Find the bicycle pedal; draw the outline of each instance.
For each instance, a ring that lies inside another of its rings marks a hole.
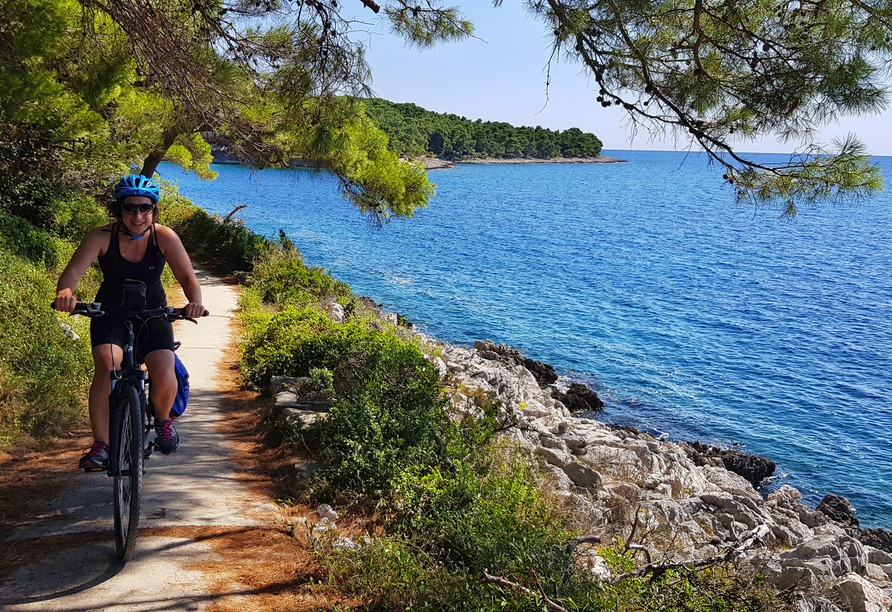
[[[106,467],[89,467],[87,468],[82,468],[85,473],[100,472],[106,471]]]

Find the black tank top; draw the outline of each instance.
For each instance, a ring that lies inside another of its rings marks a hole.
[[[103,280],[97,293],[95,301],[116,307],[121,304],[124,279],[140,280],[146,284],[146,308],[153,308],[167,305],[166,296],[160,279],[166,261],[158,245],[154,225],[150,230],[151,234],[145,255],[140,262],[131,262],[121,255],[119,243],[119,227],[116,223],[111,233],[110,245],[105,254],[98,257],[98,262],[103,274]]]

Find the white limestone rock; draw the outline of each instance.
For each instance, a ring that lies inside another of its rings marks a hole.
[[[588,491],[593,494],[596,494],[601,484],[601,475],[596,471],[575,461],[571,461],[562,466],[563,470],[574,484]]]
[[[335,322],[343,322],[345,317],[344,307],[339,302],[331,302],[324,305],[324,310],[327,315]]]
[[[441,377],[445,376],[449,373],[449,369],[446,363],[439,357],[434,356],[431,360]]]
[[[555,487],[561,491],[568,491],[572,489],[573,483],[564,471],[564,470],[555,465],[549,464],[544,467],[545,474],[548,474]]]
[[[855,573],[848,573],[833,584],[833,589],[844,603],[845,608],[851,612],[887,612],[892,606],[892,600],[880,589],[861,576]]]
[[[562,469],[573,460],[569,453],[555,449],[539,446],[534,451],[535,455],[542,457],[550,464]]]

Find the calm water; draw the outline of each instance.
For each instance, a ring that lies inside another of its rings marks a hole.
[[[734,205],[731,191],[702,156],[660,152],[608,151],[604,154],[630,160],[628,164],[462,166],[429,174],[439,187],[431,205],[411,220],[395,221],[380,231],[372,230],[350,205],[342,201],[331,178],[305,171],[249,171],[240,167],[215,166],[221,177],[206,184],[168,164],[161,167],[165,179],[178,180],[183,194],[213,213],[227,214],[235,204],[248,204],[242,215],[253,230],[272,237],[284,228],[310,264],[323,266],[355,290],[410,318],[423,332],[460,345],[487,338],[519,347],[532,357],[553,364],[563,375],[589,383],[608,404],[600,420],[631,425],[671,438],[732,445],[775,459],[780,475],[773,484],[792,483],[814,504],[830,491],[850,498],[863,525],[892,528],[892,456],[890,452],[892,364],[892,191],[863,203],[844,203],[803,210],[795,221],[781,220],[776,209]],[[890,190],[892,186],[892,158],[879,158]]]

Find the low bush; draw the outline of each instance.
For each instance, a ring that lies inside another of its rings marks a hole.
[[[330,370],[333,394],[338,398],[325,425],[304,432],[305,441],[317,449],[320,456],[334,465],[326,475],[324,488],[328,491],[347,490],[367,493],[385,486],[408,465],[436,465],[450,438],[452,425],[445,413],[444,400],[437,371],[415,346],[386,331],[365,327],[359,319],[337,324],[319,310],[286,306],[279,314],[246,316],[246,335],[242,347],[241,369],[246,378],[258,388],[266,388],[271,375],[308,376],[316,369]]]
[[[447,417],[437,371],[414,346],[386,332],[368,330],[363,333],[350,335],[337,344],[341,354],[325,366],[332,370],[337,401],[328,419],[306,433],[305,438],[331,466],[319,483],[319,494],[330,496],[336,491],[352,491],[372,497],[379,496],[376,492],[390,490],[396,480],[409,470],[419,470],[424,474],[447,460],[448,445],[454,436],[454,425]]]
[[[352,296],[349,285],[333,278],[321,267],[307,267],[300,252],[281,230],[279,239],[270,243],[261,255],[254,262],[253,273],[254,283],[253,288],[264,302],[281,304],[288,303],[304,305],[317,302],[325,297],[345,301]]]
[[[605,610],[632,610],[644,612],[681,611],[688,612],[780,612],[798,609],[791,601],[780,594],[766,581],[764,576],[751,570],[747,571],[727,563],[718,563],[712,566],[696,568],[676,567],[640,576],[630,577],[613,584],[604,584],[599,588],[596,601]],[[632,571],[637,566],[620,546],[610,546],[598,551],[615,574]]]
[[[55,266],[57,262],[57,254],[55,246],[49,233],[36,227],[23,218],[0,211],[0,245],[12,253],[29,261],[49,267]]]
[[[49,308],[54,295],[54,285],[41,266],[34,265],[0,248],[0,433],[6,442],[15,441],[23,436],[52,434],[81,423],[85,412],[84,401],[92,370],[87,327],[82,321],[70,321],[82,339],[76,340],[64,331],[56,312]]]
[[[377,506],[388,532],[354,554],[334,551],[322,559],[338,579],[339,587],[371,599],[370,609],[500,610],[505,609],[541,609],[542,599],[519,590],[507,590],[485,584],[484,571],[521,584],[536,584],[535,590],[555,599],[585,599],[596,586],[592,578],[579,574],[565,552],[567,543],[573,536],[561,526],[566,522],[558,503],[537,491],[531,468],[510,445],[502,444],[478,450],[476,457],[464,461],[453,459],[451,468],[422,470],[417,467],[405,470]]]
[[[308,376],[311,367],[325,368],[327,363],[335,363],[342,350],[337,346],[345,335],[362,331],[361,328],[349,325],[338,326],[321,311],[307,307],[299,310],[293,306],[286,306],[281,312],[273,314],[262,311],[243,311],[245,331],[241,347],[241,371],[247,383],[258,389],[266,389],[272,375]]]

